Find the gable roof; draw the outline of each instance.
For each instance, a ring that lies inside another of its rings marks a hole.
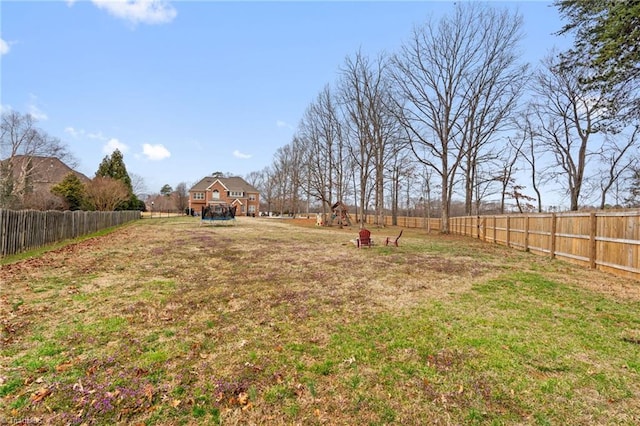
[[[36,186],[49,188],[61,182],[69,173],[73,173],[84,183],[91,180],[83,174],[72,169],[59,159],[54,157],[17,155],[1,161],[2,164],[11,163],[14,178],[20,178],[29,167],[28,162],[31,161],[29,177],[30,181]]]
[[[221,177],[207,176],[194,185],[188,192],[199,191],[204,191],[211,187],[217,181],[224,186],[225,189],[229,191],[234,191],[246,193],[260,193],[257,189],[248,183],[242,178],[237,176],[224,178]]]

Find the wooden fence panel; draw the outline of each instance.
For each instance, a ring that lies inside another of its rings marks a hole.
[[[508,218],[508,227],[509,231],[508,236],[509,247],[517,248],[523,250],[527,250],[527,245],[525,240],[527,232],[526,223],[526,216],[522,215],[520,216],[512,216]]]
[[[478,238],[482,240],[564,260],[577,264],[640,280],[640,210],[628,210],[619,212],[582,212],[530,214],[454,217],[450,218],[450,233]],[[440,231],[440,218],[397,217],[398,226],[409,228],[419,228]],[[374,216],[367,216],[365,223],[372,225],[374,221]],[[391,225],[391,216],[385,218],[385,225]]]
[[[552,223],[555,219],[555,215],[538,214],[540,215],[528,215],[528,235],[529,239],[528,250],[537,254],[551,254],[552,228]]]
[[[98,212],[92,212],[76,211],[72,212],[23,210],[19,211],[0,209],[0,257],[6,256],[41,247],[49,244],[90,234],[106,228],[123,224],[140,218],[140,211]]]
[[[630,277],[640,277],[640,210],[634,214],[604,213],[597,213],[597,221],[595,243],[596,258],[595,262],[598,268],[610,272]]]
[[[640,209],[618,212],[576,212],[556,214],[504,215],[499,216],[463,217],[451,218],[451,232],[462,235],[470,235],[470,229],[474,223],[478,226],[478,231],[471,235],[484,241],[505,245],[537,254],[546,255],[591,268],[595,268],[631,278],[640,279]]]
[[[560,259],[569,261],[578,264],[582,266],[589,267],[591,260],[590,243],[591,213],[574,213],[565,215],[556,215],[556,227],[555,236],[556,242],[554,256]]]

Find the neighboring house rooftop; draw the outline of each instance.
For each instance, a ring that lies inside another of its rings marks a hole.
[[[17,156],[0,161],[4,164],[11,162],[14,178],[18,178],[28,172],[30,181],[37,187],[45,187],[48,189],[62,181],[69,172],[73,173],[84,183],[91,181],[88,177],[81,173],[74,170],[68,166],[59,159],[54,157],[15,155]],[[32,161],[29,167],[29,161]]]
[[[221,177],[209,176],[202,179],[189,190],[190,192],[199,191],[204,191],[218,181],[229,191],[248,193],[260,193],[257,189],[248,183],[241,177]]]

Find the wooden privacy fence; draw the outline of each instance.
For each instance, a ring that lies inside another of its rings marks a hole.
[[[24,210],[19,211],[0,209],[0,257],[15,254],[49,244],[86,235],[107,228],[123,224],[140,218],[140,211],[132,211],[91,212],[83,211],[46,211]]]
[[[517,215],[450,217],[450,233],[468,236],[491,242],[564,260],[587,267],[640,280],[640,209],[620,212],[602,212]]]
[[[426,230],[440,232],[440,218],[412,217],[407,217],[399,216],[396,218],[397,226],[407,228],[421,228]],[[384,226],[392,226],[393,218],[390,216],[384,216]],[[371,225],[376,223],[374,215],[367,215],[365,222]]]

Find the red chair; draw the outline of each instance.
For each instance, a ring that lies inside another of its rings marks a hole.
[[[387,237],[385,242],[385,246],[387,246],[390,244],[392,244],[398,247],[398,241],[402,235],[403,231],[404,230],[401,230],[398,236],[394,239],[391,237]]]
[[[359,232],[359,236],[357,239],[357,246],[358,248],[365,247],[372,247],[373,243],[373,242],[371,238],[371,234],[369,230],[363,228]]]

